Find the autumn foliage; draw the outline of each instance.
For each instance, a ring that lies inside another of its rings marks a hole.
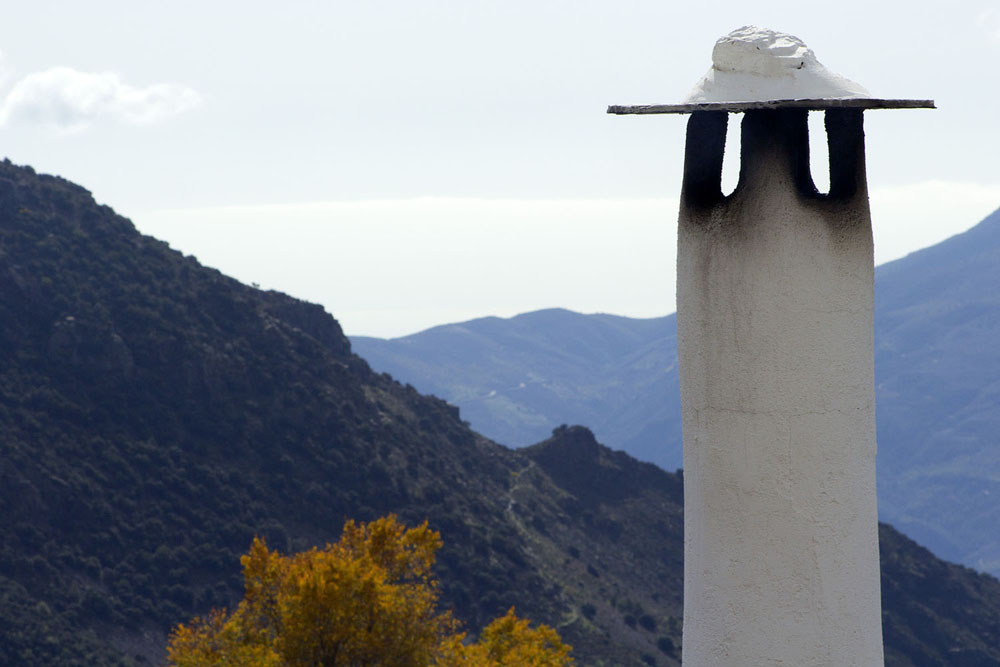
[[[263,540],[255,539],[248,553],[241,558],[245,582],[245,597],[231,614],[221,611],[175,628],[168,646],[168,663],[177,667],[223,667],[390,666],[493,667],[506,666],[559,667],[573,664],[569,649],[554,630],[543,625],[532,628],[527,620],[517,618],[512,609],[483,629],[478,642],[469,642],[451,613],[438,611],[438,583],[431,572],[436,552],[442,543],[439,535],[425,524],[408,530],[391,515],[368,524],[346,523],[339,542],[286,557],[268,549]]]

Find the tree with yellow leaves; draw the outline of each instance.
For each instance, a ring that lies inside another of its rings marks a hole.
[[[431,571],[441,538],[425,524],[408,530],[390,515],[365,525],[347,521],[339,542],[286,557],[270,550],[257,538],[242,560],[246,593],[233,613],[217,612],[174,629],[168,645],[168,662],[175,667],[280,667],[390,666],[397,667],[497,667],[504,666],[561,667],[573,664],[569,649],[554,630],[543,625],[531,629],[527,620],[516,618],[513,608],[483,629],[479,642],[469,643],[450,612],[437,612],[439,586]]]

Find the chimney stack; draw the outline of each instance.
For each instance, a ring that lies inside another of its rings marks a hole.
[[[863,114],[865,109],[934,108],[933,101],[876,99],[858,85],[825,69],[798,37],[749,26],[720,39],[713,52],[713,67],[682,104],[608,108],[615,114],[686,113],[688,122],[678,233],[677,317],[684,446],[685,516],[685,569],[683,657],[684,667],[871,667],[883,664],[875,470],[875,421],[873,348],[873,241],[865,172]],[[809,170],[808,111],[823,109],[829,150],[830,191],[818,193]],[[743,113],[739,181],[731,195],[722,194],[721,177],[728,116]]]

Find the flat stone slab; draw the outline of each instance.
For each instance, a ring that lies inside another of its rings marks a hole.
[[[900,109],[917,108],[936,109],[934,100],[861,98],[832,98],[830,99],[792,99],[736,102],[721,102],[663,105],[635,105],[627,106],[613,105],[608,107],[607,113],[618,115],[673,114],[686,114],[701,111],[723,111],[737,113],[751,110],[793,108],[816,110],[843,108],[868,109]]]

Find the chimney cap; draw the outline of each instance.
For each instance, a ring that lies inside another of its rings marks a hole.
[[[753,26],[743,26],[717,40],[712,55],[712,67],[680,104],[664,105],[610,106],[607,113],[620,114],[686,113],[700,111],[716,111],[739,112],[755,109],[794,108],[817,109],[842,108],[874,109],[879,108],[936,108],[931,100],[873,98],[864,87],[825,68],[801,39],[789,34]]]
[[[724,111],[734,113],[760,109],[797,108],[812,110],[819,110],[841,108],[872,109],[937,108],[933,100],[908,99],[852,98],[818,98],[814,99],[789,99],[735,102],[717,102],[673,104],[631,105],[610,105],[606,113],[618,115],[671,114],[685,114],[700,111]]]

